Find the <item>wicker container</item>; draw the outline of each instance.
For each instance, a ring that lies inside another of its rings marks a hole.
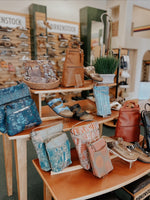
[[[42,90],[46,90],[53,89],[59,87],[60,83],[60,80],[59,79],[53,82],[45,83],[36,83],[28,81],[24,79],[23,78],[23,82],[27,84],[31,89]]]

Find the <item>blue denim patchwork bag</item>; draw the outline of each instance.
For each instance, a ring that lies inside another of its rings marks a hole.
[[[40,166],[42,170],[46,171],[50,171],[51,169],[50,163],[46,149],[45,142],[45,140],[50,139],[50,138],[55,136],[63,130],[63,125],[62,123],[58,123],[58,124],[52,126],[48,125],[40,126],[39,128],[45,127],[44,128],[46,129],[38,130],[37,131],[38,127],[34,128],[30,134],[31,138],[33,144],[38,157]],[[48,128],[45,128],[46,127]]]
[[[93,88],[95,98],[97,111],[97,115],[99,116],[106,117],[107,115],[111,115],[110,99],[109,94],[109,87],[105,86],[99,86],[95,85]]]
[[[2,133],[6,133],[11,136],[15,135],[20,132],[33,126],[41,124],[41,119],[40,117],[34,101],[31,98],[30,92],[28,86],[23,83],[18,84],[18,85],[6,88],[0,90],[0,130]]]
[[[62,171],[65,167],[69,166],[72,162],[71,160],[70,145],[69,140],[66,134],[67,133],[61,133],[50,139],[46,141],[45,140],[46,148],[50,162],[52,171],[54,172],[58,172]]]

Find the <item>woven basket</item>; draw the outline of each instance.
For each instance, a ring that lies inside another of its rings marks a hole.
[[[45,83],[36,83],[28,81],[23,78],[23,82],[27,84],[30,88],[40,90],[47,90],[59,87],[60,81],[59,79],[53,82]]]

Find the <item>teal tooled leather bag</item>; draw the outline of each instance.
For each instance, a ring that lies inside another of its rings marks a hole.
[[[24,83],[19,83],[15,86],[13,86],[6,88],[4,88],[0,90],[0,130],[2,133],[6,133],[11,136],[16,134],[20,132],[33,126],[41,124],[41,120],[37,109],[34,101],[32,100],[28,86]]]

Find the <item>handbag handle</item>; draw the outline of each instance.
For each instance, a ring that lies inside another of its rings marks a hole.
[[[49,124],[45,124],[47,125],[41,125],[34,128],[33,128],[31,132],[35,131],[35,130],[43,128],[50,127],[53,125]],[[53,124],[54,125],[63,124],[61,122],[59,123],[57,122]]]
[[[146,111],[147,109],[146,110],[147,105],[150,106],[150,103],[146,103],[144,107]]]
[[[131,104],[130,108],[135,108],[139,108],[139,106],[136,102],[132,101],[128,101],[124,103],[123,107],[125,108],[129,107],[129,104]],[[133,107],[133,106],[134,106],[135,107]]]
[[[99,123],[95,120],[93,119],[91,120],[85,120],[78,122],[72,126],[71,130],[77,125],[78,125],[84,122],[93,122],[91,121]]]
[[[68,46],[71,50],[72,49],[72,45],[74,42],[69,41]],[[80,50],[80,45],[79,44],[77,45]]]

